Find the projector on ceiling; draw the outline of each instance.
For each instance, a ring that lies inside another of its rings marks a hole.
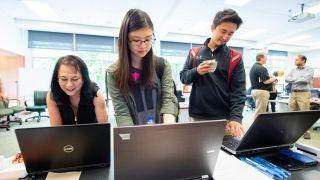
[[[304,12],[301,13],[293,16],[291,16],[288,21],[288,22],[301,23],[309,20],[315,18],[315,14]]]

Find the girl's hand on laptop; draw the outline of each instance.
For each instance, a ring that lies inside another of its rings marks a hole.
[[[235,136],[239,138],[242,137],[243,133],[244,135],[244,130],[242,126],[239,122],[235,121],[228,121],[226,128],[226,130],[228,133],[229,134],[233,136]]]
[[[175,116],[171,114],[163,114],[163,120],[164,124],[171,124],[175,123]]]

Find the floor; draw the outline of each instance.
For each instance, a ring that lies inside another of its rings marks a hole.
[[[16,123],[12,123],[11,126],[10,131],[6,131],[5,129],[0,129],[0,155],[7,157],[11,156],[16,153],[20,151],[18,145],[15,135],[15,129],[20,128],[39,127],[48,126],[50,125],[49,120],[48,118],[42,118],[40,122],[34,121],[23,122],[22,126]],[[307,145],[315,147],[320,149],[320,130],[316,131],[311,131],[311,138],[310,140],[306,140],[302,138],[299,139],[299,143],[300,142]],[[249,128],[253,121],[253,111],[249,109],[247,111],[245,108],[243,115],[244,116],[243,120],[243,124],[246,130]],[[113,115],[113,111],[110,111],[109,121],[113,127],[115,120]],[[27,115],[29,116],[22,116],[23,120],[24,119],[28,117],[32,115]]]

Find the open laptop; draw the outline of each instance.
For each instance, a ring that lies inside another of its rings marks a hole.
[[[228,136],[225,137],[221,148],[229,152],[235,155],[241,155],[252,154],[268,150],[284,148],[293,146],[293,145],[320,117],[320,111],[301,111],[297,112],[290,112],[268,113],[259,114],[253,123],[245,134],[241,140]]]
[[[73,125],[69,125],[49,127],[30,128],[16,129],[15,131],[28,174],[35,175],[50,171],[61,171],[80,170],[91,167],[101,167],[110,166],[110,124],[93,124]]]
[[[172,179],[180,179],[211,178],[215,167],[220,147],[222,142],[226,124],[226,120],[217,120],[213,121],[205,121],[189,123],[168,124],[137,126],[114,128],[114,145],[115,179],[118,180],[128,179],[132,180],[151,179],[155,180]]]

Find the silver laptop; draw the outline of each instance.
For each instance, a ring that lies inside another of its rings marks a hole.
[[[114,148],[115,180],[129,179],[133,180],[150,179],[156,180],[173,179],[182,179],[211,178],[215,167],[218,155],[222,142],[225,130],[226,120],[215,120],[211,121],[205,121],[189,123],[136,126],[114,128]]]
[[[228,136],[225,137],[222,146],[222,148],[231,153],[237,155],[247,155],[259,153],[259,152],[285,148],[292,147],[295,142],[320,118],[320,111],[310,111],[288,112],[268,113],[264,113],[257,116],[255,120],[241,140]]]
[[[30,128],[16,129],[15,131],[19,145],[25,164],[28,174],[39,174],[50,171],[59,171],[82,170],[85,168],[110,166],[110,124],[85,124],[81,125],[69,125],[49,127]]]

